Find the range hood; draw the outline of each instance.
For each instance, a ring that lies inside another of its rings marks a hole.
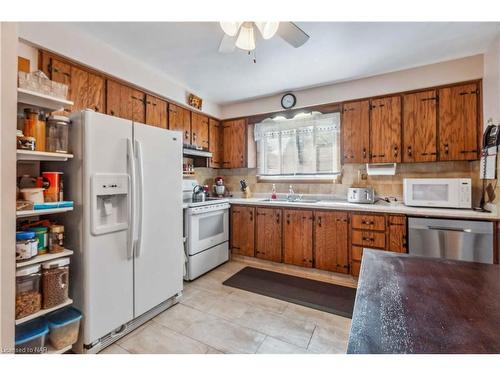
[[[184,147],[183,150],[183,155],[187,157],[197,157],[210,158],[212,157],[212,153],[207,151],[190,148]]]

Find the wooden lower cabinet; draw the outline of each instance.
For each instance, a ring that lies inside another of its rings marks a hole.
[[[231,237],[230,246],[232,250],[232,253],[247,256],[254,256],[255,232],[255,224],[254,220],[255,216],[255,208],[250,206],[241,206],[233,205],[231,208]]]
[[[313,211],[309,210],[289,209],[284,209],[284,224],[283,228],[284,246],[284,263],[305,267],[313,267]]]
[[[315,218],[314,235],[315,243],[314,250],[315,268],[334,272],[349,273],[349,261],[348,257],[349,241],[349,233],[348,212],[315,211]]]
[[[255,257],[276,262],[282,262],[282,210],[278,208],[262,208],[258,207],[256,210],[256,236]]]
[[[387,250],[395,252],[406,253],[407,251],[407,231],[406,216],[402,215],[388,215],[388,228],[389,226],[388,235],[388,243]]]

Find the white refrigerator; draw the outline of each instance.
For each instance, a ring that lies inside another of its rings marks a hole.
[[[183,265],[182,152],[182,132],[170,131],[86,110],[72,114],[71,136],[74,159],[68,164],[65,179],[65,195],[76,203],[66,230],[66,237],[75,251],[71,273],[70,287],[76,307],[81,309],[84,317],[79,341],[73,349],[78,352],[98,352],[138,326],[175,303],[182,290]]]

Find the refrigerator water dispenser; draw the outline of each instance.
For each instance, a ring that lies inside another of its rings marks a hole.
[[[91,180],[91,199],[92,203],[91,208],[91,231],[93,235],[99,235],[128,229],[129,197],[129,174],[98,174],[92,175]]]

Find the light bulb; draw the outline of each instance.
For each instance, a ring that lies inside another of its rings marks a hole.
[[[279,25],[279,22],[275,22],[274,21],[270,22],[255,22],[255,23],[261,34],[264,39],[269,39],[273,37],[276,33],[278,29]]]

